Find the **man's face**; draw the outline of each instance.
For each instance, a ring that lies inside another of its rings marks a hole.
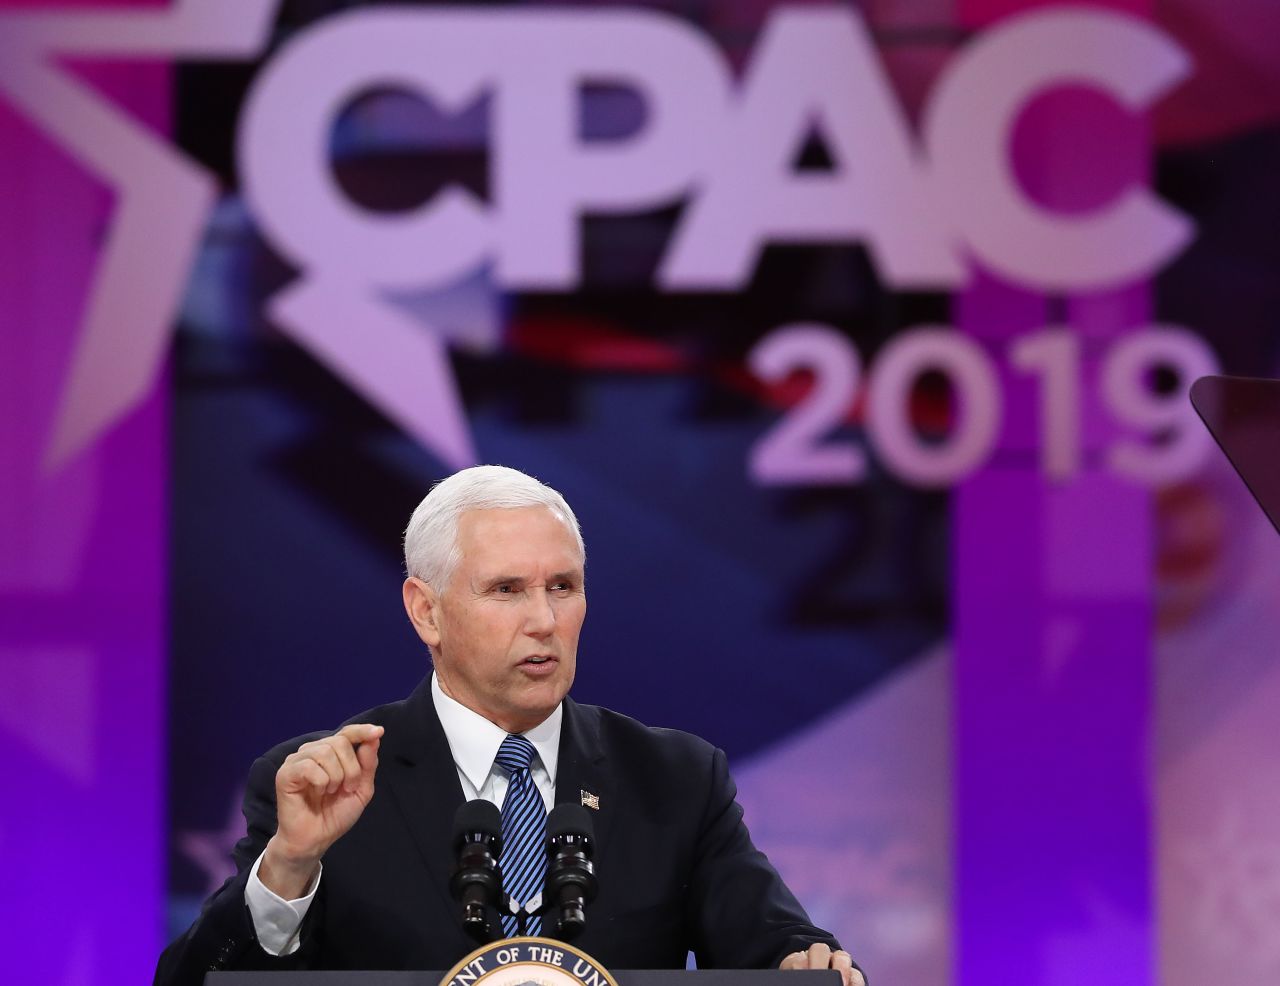
[[[445,693],[510,732],[523,732],[544,720],[567,693],[575,677],[577,644],[586,609],[583,559],[568,526],[546,507],[469,510],[459,520],[458,543],[461,558],[442,594],[423,587],[434,603],[418,631],[432,648],[437,675]]]

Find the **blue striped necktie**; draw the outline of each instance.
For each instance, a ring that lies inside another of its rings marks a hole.
[[[546,819],[545,804],[531,776],[530,766],[536,750],[527,739],[519,735],[508,735],[501,745],[494,761],[509,774],[509,782],[501,813],[503,846],[500,859],[504,890],[522,907],[543,890],[546,871],[546,856],[544,846]],[[506,913],[501,917],[505,937],[511,937],[521,933],[518,916]],[[526,918],[525,935],[540,935],[542,922],[540,917]]]

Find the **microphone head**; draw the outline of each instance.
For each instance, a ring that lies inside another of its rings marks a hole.
[[[492,803],[484,799],[474,799],[461,805],[455,815],[453,830],[453,839],[455,846],[460,846],[476,834],[501,842],[501,815],[499,809]]]
[[[566,837],[575,837],[573,841],[584,841],[589,845],[594,842],[593,822],[590,813],[581,805],[568,802],[555,805],[547,817],[546,828],[546,838],[549,846]]]

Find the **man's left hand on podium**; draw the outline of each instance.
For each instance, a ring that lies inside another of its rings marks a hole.
[[[834,969],[840,972],[844,986],[865,986],[865,981],[861,973],[853,968],[850,954],[842,950],[832,951],[828,945],[821,943],[815,943],[806,951],[798,951],[790,954],[780,963],[780,969]]]

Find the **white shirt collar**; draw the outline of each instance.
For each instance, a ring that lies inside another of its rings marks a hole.
[[[457,766],[477,790],[482,788],[493,766],[499,747],[508,734],[503,729],[444,693],[439,684],[437,677],[433,671],[431,685],[433,703]],[[543,722],[522,734],[533,744],[553,786],[556,778],[563,709],[561,702]]]

